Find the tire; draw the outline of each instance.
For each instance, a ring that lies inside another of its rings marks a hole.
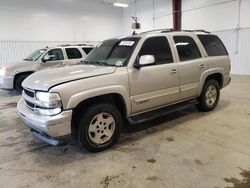
[[[19,76],[15,79],[14,87],[15,85],[15,88],[18,93],[22,93],[23,90],[22,83],[30,74],[23,74]]]
[[[220,97],[220,88],[219,84],[216,80],[212,79],[209,79],[211,80],[206,81],[204,85],[203,89],[199,98],[198,99],[199,104],[197,106],[199,110],[206,112],[213,110],[217,105]]]
[[[123,121],[120,113],[116,107],[110,104],[103,103],[99,103],[94,105],[90,107],[85,111],[84,116],[80,120],[77,129],[77,137],[78,143],[82,149],[84,148],[90,152],[99,152],[107,149],[114,145],[118,141],[120,134],[122,130]]]

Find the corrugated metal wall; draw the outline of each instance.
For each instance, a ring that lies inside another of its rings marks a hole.
[[[212,32],[219,36],[225,45],[229,53],[231,58],[232,68],[232,74],[250,75],[250,27],[245,29],[239,29],[238,34],[236,30],[228,30]],[[94,41],[95,42],[83,41],[74,42],[72,41],[0,41],[0,65],[5,64],[9,64],[16,61],[23,59],[36,49],[54,46],[65,44],[72,44],[87,43],[96,45],[100,42]],[[238,41],[237,39],[238,36]]]
[[[250,28],[246,28],[244,29],[239,29],[237,35],[237,30],[218,31],[213,33],[218,35],[221,39],[225,45],[229,53],[231,58],[232,70],[232,74],[250,75]]]
[[[94,41],[90,41],[92,42],[86,41],[39,41],[0,41],[0,65],[5,64],[10,64],[16,61],[23,59],[29,55],[31,53],[37,49],[43,48],[47,47],[45,46],[51,47],[64,44],[91,44],[95,45],[99,43],[100,42]]]

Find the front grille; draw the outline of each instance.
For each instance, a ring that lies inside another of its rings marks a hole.
[[[23,93],[23,97],[25,101],[26,106],[30,109],[33,110],[36,108],[35,99],[35,91],[29,90],[31,89],[24,88]]]
[[[32,103],[28,101],[25,101],[28,108],[32,109],[32,111],[35,107],[36,106]]]
[[[35,98],[35,92],[31,90],[29,90],[24,88],[24,93],[28,96],[32,98]]]

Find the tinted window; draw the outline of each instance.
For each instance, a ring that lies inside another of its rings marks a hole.
[[[68,59],[77,59],[82,58],[82,56],[80,52],[77,48],[66,48],[66,52],[68,57]]]
[[[198,35],[198,36],[206,51],[209,57],[210,56],[219,56],[228,55],[227,51],[220,39],[217,36],[213,35]]]
[[[90,53],[93,48],[89,47],[90,48],[82,48],[85,53],[88,54]]]
[[[172,53],[168,42],[166,37],[152,37],[154,38],[150,38],[145,41],[139,53],[139,56],[146,55],[153,55],[155,56],[156,64],[159,64],[172,63],[173,61]]]
[[[49,55],[51,57],[50,60],[51,61],[63,60],[64,59],[63,54],[61,49],[52,49],[54,50],[50,50],[47,55]]]
[[[175,36],[174,39],[177,50],[179,55],[180,61],[184,61],[196,59],[201,57],[201,55],[196,43],[195,42],[193,39],[193,38],[186,36]]]

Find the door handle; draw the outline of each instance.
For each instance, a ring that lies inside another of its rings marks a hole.
[[[199,67],[202,69],[205,67],[204,64],[200,64]]]
[[[177,72],[177,70],[176,69],[172,69],[170,72],[170,74],[176,74]]]

